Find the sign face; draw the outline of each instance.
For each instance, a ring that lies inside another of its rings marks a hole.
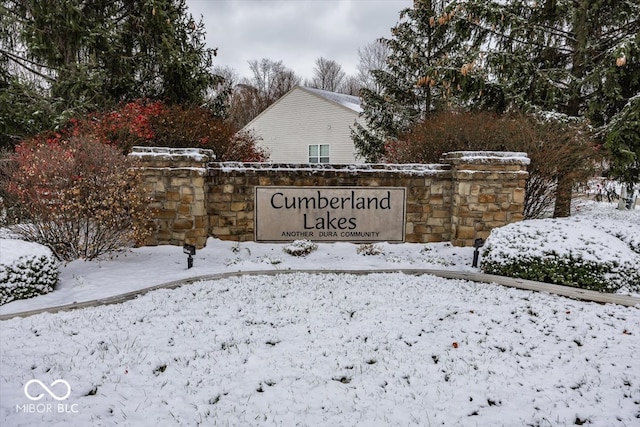
[[[397,187],[264,187],[258,186],[255,190],[255,240],[273,242],[298,240],[368,242],[382,241],[395,242],[404,242],[406,194],[405,188]]]

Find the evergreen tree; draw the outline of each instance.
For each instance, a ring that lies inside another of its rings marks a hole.
[[[359,151],[369,160],[374,160],[384,154],[384,140],[396,137],[431,111],[451,103],[458,106],[503,111],[514,108],[536,113],[543,117],[567,122],[588,119],[605,139],[610,126],[632,97],[640,93],[640,4],[635,0],[510,0],[506,1],[458,0],[442,2],[435,7],[431,0],[416,0],[414,8],[401,12],[406,19],[393,29],[393,39],[385,40],[392,50],[389,74],[377,73],[375,79],[383,85],[381,93],[363,93],[364,116],[372,132],[356,126],[353,139]],[[559,175],[556,214],[561,217],[569,213],[571,182]],[[423,90],[427,84],[432,90]]]
[[[1,26],[7,30],[0,31],[0,99],[17,99],[44,96],[53,108],[51,123],[64,121],[68,117],[85,111],[105,108],[120,102],[144,97],[163,100],[170,103],[203,103],[208,90],[216,85],[219,79],[212,71],[212,60],[217,51],[205,47],[203,23],[195,21],[187,12],[185,0],[160,0],[148,1],[120,0],[2,0]],[[30,122],[43,111],[34,109],[22,112],[20,117],[7,105],[3,105],[0,117],[7,123]],[[15,138],[32,131],[28,128],[23,130],[15,129]]]
[[[385,68],[370,71],[377,91],[371,88],[364,88],[360,91],[366,128],[355,122],[352,132],[352,137],[357,150],[364,159],[370,162],[380,161],[384,153],[384,144],[387,139],[397,137],[430,112],[438,108],[443,102],[443,94],[449,89],[443,86],[443,80],[429,77],[429,73],[438,76],[436,69],[442,66],[447,52],[454,51],[454,47],[450,45],[452,37],[443,28],[430,25],[444,10],[446,1],[441,0],[415,1],[414,7],[403,10],[400,14],[400,22],[392,30],[393,37],[389,39],[380,39],[379,42],[387,46],[389,53]]]
[[[634,184],[640,183],[640,94],[630,99],[619,115],[616,115],[608,127],[607,132],[606,147],[613,155],[610,171],[612,177],[617,179],[626,184],[628,193],[631,194]]]
[[[462,27],[466,33],[465,40],[477,46],[471,58],[475,67],[472,73],[477,82],[472,91],[463,87],[462,96],[484,106],[495,104],[490,94],[499,93],[507,104],[575,119],[587,118],[595,127],[602,127],[619,114],[630,98],[640,92],[640,3],[634,0],[577,0],[511,0],[505,3],[469,0],[451,3],[448,9],[455,17],[444,25],[459,33]],[[493,90],[481,93],[487,86]]]

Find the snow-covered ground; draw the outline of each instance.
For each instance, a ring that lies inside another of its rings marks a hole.
[[[358,255],[358,244],[319,244],[319,249],[303,259],[282,252],[283,245],[221,242],[210,238],[206,248],[196,253],[194,269],[186,270],[186,257],[178,247],[139,248],[106,262],[75,261],[62,268],[60,288],[50,294],[1,306],[1,314],[110,296],[172,280],[227,271],[313,269],[330,271],[321,275],[298,273],[236,277],[192,284],[173,290],[160,290],[121,304],[0,321],[0,426],[95,426],[242,425],[377,426],[400,425],[489,426],[640,425],[640,309],[576,301],[556,296],[458,280],[398,274],[333,274],[331,270],[385,268],[432,268],[471,271],[472,248],[458,248],[445,244],[380,244],[381,255]],[[619,213],[607,210],[598,219],[614,229]],[[575,223],[586,224],[578,215]]]
[[[54,292],[26,300],[13,301],[0,307],[0,314],[5,314],[104,298],[176,280],[225,272],[291,270],[297,269],[336,270],[423,268],[451,269],[465,271],[479,271],[471,267],[474,249],[455,247],[448,243],[426,244],[398,244],[380,243],[375,245],[384,252],[376,256],[364,256],[357,253],[359,245],[348,243],[320,243],[318,249],[306,257],[295,257],[283,252],[284,244],[236,243],[209,238],[205,248],[196,252],[193,268],[187,270],[187,258],[182,247],[172,246],[145,247],[122,253],[116,258],[106,261],[74,261],[61,268],[60,283]]]

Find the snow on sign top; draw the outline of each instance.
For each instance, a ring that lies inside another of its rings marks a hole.
[[[319,89],[307,87],[301,87],[305,90],[316,94],[324,98],[344,106],[356,112],[361,113],[363,110],[361,106],[360,98],[356,96],[333,92],[328,91]]]
[[[316,163],[302,163],[298,164],[258,162],[216,162],[208,166],[213,169],[219,169],[224,172],[229,172],[241,170],[249,170],[253,171],[258,170],[283,171],[309,171],[311,172],[340,171],[364,173],[395,173],[400,172],[410,175],[426,175],[444,173],[450,169],[448,165],[436,164],[342,164]]]
[[[191,159],[198,161],[213,160],[215,157],[213,150],[197,148],[181,148],[134,146],[128,156],[137,157],[155,157],[178,156]]]
[[[458,159],[462,161],[472,161],[476,163],[479,161],[500,159],[519,163],[526,165],[530,164],[530,160],[526,152],[513,152],[491,151],[457,151],[446,153],[445,157],[448,159]]]

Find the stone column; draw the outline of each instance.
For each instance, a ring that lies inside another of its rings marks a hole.
[[[150,200],[150,204],[153,232],[146,243],[148,245],[159,245],[166,244],[175,245],[192,244],[199,248],[204,247],[208,236],[209,220],[206,209],[207,163],[215,158],[212,150],[156,147],[133,147],[129,156],[138,162],[143,171],[142,175],[145,190]]]
[[[528,173],[526,169],[530,161],[525,152],[475,152],[453,152],[444,154],[442,161],[451,165],[452,169],[451,241],[455,246],[471,246],[476,238],[486,239],[493,228],[500,227],[523,219],[525,188]]]

